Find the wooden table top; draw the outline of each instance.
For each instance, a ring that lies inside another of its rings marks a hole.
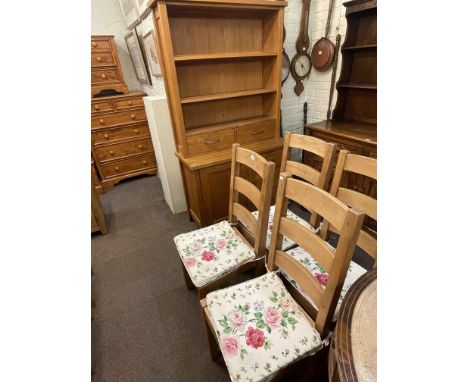
[[[377,145],[377,125],[353,121],[341,120],[325,120],[315,123],[306,125],[307,128],[320,132],[322,131],[340,138],[350,138],[368,144]]]
[[[341,382],[373,382],[377,380],[377,319],[377,269],[373,269],[362,276],[354,283],[347,293],[340,310],[334,334],[335,354],[339,376]]]

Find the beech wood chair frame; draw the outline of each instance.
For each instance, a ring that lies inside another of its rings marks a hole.
[[[336,145],[311,136],[286,132],[284,140],[284,144],[280,169],[280,173],[287,172],[306,181],[319,188],[325,189],[330,176],[332,159],[336,149]],[[320,171],[303,163],[290,160],[291,152],[291,148],[301,149],[322,158],[322,166]],[[318,223],[318,215],[312,212],[309,223],[312,227],[316,228]]]
[[[352,189],[341,187],[342,182],[347,172],[350,172],[377,180],[377,160],[369,157],[352,154],[346,150],[342,150],[339,154],[330,192],[330,194],[349,206],[363,211],[366,215],[377,221],[377,200],[369,196]],[[377,264],[377,233],[368,228],[363,226],[360,232],[357,242],[357,246],[364,250],[374,261],[374,268]],[[328,221],[324,219],[321,230],[321,237],[325,240],[328,236],[330,231],[336,233],[336,228]]]
[[[331,325],[333,316],[352,256],[365,215],[364,213],[350,208],[333,196],[317,187],[301,180],[293,179],[291,173],[280,173],[276,201],[277,205],[274,218],[272,244],[270,247],[267,267],[270,272],[280,269],[285,271],[297,281],[300,286],[306,290],[319,308],[315,319],[309,316],[300,302],[298,302],[306,319],[314,326],[323,339],[327,336]],[[311,212],[314,212],[332,222],[340,233],[337,249],[333,251],[320,236],[286,217],[287,208],[289,200],[293,200]],[[283,234],[287,236],[312,253],[324,264],[329,276],[328,282],[324,290],[308,270],[300,263],[282,251]],[[211,356],[213,360],[220,354],[206,299],[202,299],[200,303],[203,309]],[[298,362],[294,362],[278,372],[275,376],[274,381],[289,372]]]
[[[266,257],[267,252],[265,247],[269,213],[271,201],[275,168],[275,163],[267,160],[257,153],[251,150],[243,148],[236,142],[232,147],[231,176],[230,182],[229,213],[228,220],[233,229],[244,242],[254,251],[256,256],[254,260],[245,263],[210,283],[201,287],[196,287],[200,299],[204,298],[209,292],[220,288],[235,277],[256,266],[255,275],[265,271],[265,262],[261,260]],[[260,189],[241,176],[241,164],[256,172],[262,180]],[[259,211],[257,220],[248,209],[239,203],[239,193],[245,196]],[[191,289],[195,288],[184,266],[183,268],[187,288]]]

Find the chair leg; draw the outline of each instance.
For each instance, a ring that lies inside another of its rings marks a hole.
[[[214,361],[217,359],[220,354],[220,352],[216,339],[213,334],[210,327],[204,314],[204,316],[205,326],[207,334],[208,341],[211,359]]]
[[[188,290],[192,290],[196,288],[195,287],[187,272],[183,263],[181,263],[182,268],[184,276],[185,283]]]

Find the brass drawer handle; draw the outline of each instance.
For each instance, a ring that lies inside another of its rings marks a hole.
[[[101,78],[104,79],[107,77],[106,74],[102,73],[104,74],[101,74]]]
[[[144,166],[145,165],[148,163],[147,160],[143,160],[142,162]]]
[[[135,114],[131,114],[130,117],[131,119],[135,119],[136,118]]]
[[[98,105],[94,105],[95,110],[99,110],[100,108],[100,106]]]
[[[97,62],[101,62],[103,60],[102,57],[98,56],[97,55],[96,60]]]
[[[263,133],[265,131],[263,129],[255,132],[253,132],[250,134],[253,136],[258,135]]]
[[[133,133],[137,133],[136,134],[140,131],[137,129],[132,130],[135,132]]]
[[[93,46],[91,47],[96,47],[97,45],[98,44],[94,41],[92,41],[91,45]]]
[[[138,145],[138,147],[139,149],[143,149],[143,145],[139,144],[141,145]]]
[[[130,100],[127,101],[128,105],[132,105],[132,101]]]
[[[114,155],[114,151],[112,149],[109,153],[110,155]]]
[[[102,119],[99,119],[99,123],[102,124],[104,124],[105,120],[104,122],[104,119],[100,118]]]
[[[210,141],[206,141],[203,143],[210,145],[208,144],[213,144],[218,143],[221,141],[218,139]]]
[[[108,134],[104,134],[104,138],[107,139],[109,138],[109,135]]]
[[[115,166],[114,169],[115,171],[119,171],[119,167],[117,166]]]

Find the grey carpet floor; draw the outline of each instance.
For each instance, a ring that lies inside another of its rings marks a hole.
[[[189,221],[187,213],[173,215],[165,202],[160,181],[157,177],[145,177],[118,184],[100,197],[109,231],[107,235],[93,234],[92,239],[92,261],[94,272],[92,280],[92,292],[97,301],[92,329],[92,354],[96,364],[96,372],[92,382],[185,382],[231,381],[222,361],[213,362],[209,355],[207,339],[202,314],[196,293],[186,289],[179,259],[173,240],[177,234],[197,229],[197,224]],[[353,258],[368,270],[371,265],[364,254],[357,252]],[[289,208],[306,219],[308,214],[293,204]]]
[[[230,381],[226,368],[221,361],[213,362],[209,356],[207,339],[201,311],[196,293],[186,289],[176,250],[172,238],[178,234],[196,229],[196,224],[189,221],[186,213],[173,215],[165,202],[160,181],[157,177],[145,177],[117,185],[100,197],[109,231],[107,235],[93,234],[92,239],[92,261],[94,272],[92,280],[92,290],[97,302],[92,329],[92,352],[96,365],[96,372],[92,382],[105,382]]]

